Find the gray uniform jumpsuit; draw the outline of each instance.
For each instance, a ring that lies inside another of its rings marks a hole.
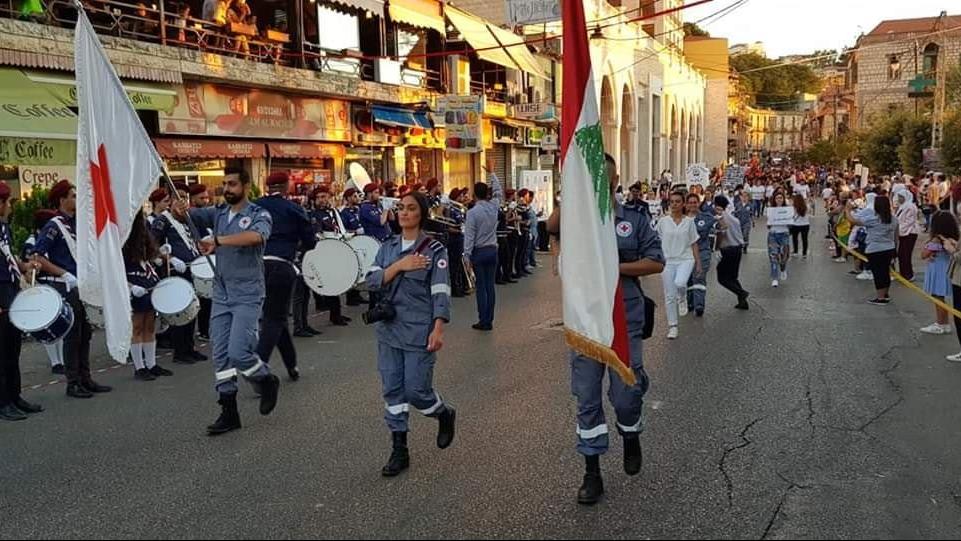
[[[450,320],[449,260],[446,248],[437,241],[424,241],[428,238],[423,234],[411,245],[404,250],[401,236],[394,236],[383,243],[365,280],[370,290],[379,292],[384,300],[393,295],[393,304],[397,313],[395,320],[375,323],[378,345],[378,369],[381,375],[386,412],[385,419],[390,432],[408,432],[408,411],[412,406],[427,417],[439,417],[446,409],[440,394],[433,389],[433,371],[437,354],[427,351],[428,338],[433,329],[435,320],[440,319],[446,322]],[[426,269],[398,274],[391,283],[384,285],[385,268],[415,251],[420,245],[420,254],[430,257],[430,263]]]
[[[644,300],[639,278],[622,276],[620,280],[625,303],[630,347],[631,366],[638,382],[632,386],[627,386],[616,373],[610,371],[609,398],[615,409],[618,432],[623,435],[643,432],[642,414],[643,398],[649,387],[649,380],[643,368],[643,332],[645,320]],[[576,431],[578,452],[586,456],[605,454],[609,446],[608,428],[603,408],[603,380],[607,366],[587,357],[571,353],[572,391],[578,402]],[[652,227],[651,218],[645,207],[625,207],[618,204],[615,209],[618,252],[620,263],[637,261],[643,259],[665,262],[659,237]]]
[[[702,270],[701,274],[692,273],[688,283],[687,301],[691,310],[705,310],[706,306],[707,284],[707,275],[711,265],[717,220],[712,212],[702,210],[694,219],[699,237],[698,242],[698,247]]]
[[[250,231],[260,234],[265,242],[255,246],[241,247],[219,246],[216,251],[217,258],[210,326],[212,349],[217,391],[221,394],[236,394],[238,374],[252,381],[261,381],[270,374],[268,367],[257,355],[256,350],[259,338],[259,325],[265,294],[265,282],[263,264],[264,246],[271,233],[272,221],[270,213],[250,202],[230,220],[230,208],[218,209],[213,208],[195,209],[191,214],[213,214],[214,236],[225,236]]]

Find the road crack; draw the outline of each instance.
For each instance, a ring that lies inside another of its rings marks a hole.
[[[726,448],[718,463],[718,468],[725,480],[727,491],[728,504],[729,508],[733,507],[733,493],[734,489],[733,482],[726,469],[726,461],[731,454],[752,444],[754,441],[747,439],[747,434],[753,426],[764,418],[757,418],[746,425],[742,430],[739,435],[742,441],[740,444]]]
[[[791,493],[796,490],[807,490],[815,487],[811,485],[802,485],[787,479],[782,473],[777,472],[778,477],[787,485],[781,494],[777,505],[772,513],[760,538],[762,541],[767,538],[774,526],[777,519],[781,514],[783,507]]]

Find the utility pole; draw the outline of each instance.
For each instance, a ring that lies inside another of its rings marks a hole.
[[[945,40],[942,39],[943,34],[936,34],[936,42],[938,46],[938,53],[936,71],[936,85],[934,102],[934,106],[932,114],[932,148],[937,149],[941,148],[943,136],[943,125],[946,102],[947,71],[946,66],[947,60]],[[944,30],[944,20],[946,16],[946,11],[942,11],[935,29],[940,32]]]

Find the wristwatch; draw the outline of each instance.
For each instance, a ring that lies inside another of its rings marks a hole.
[[[220,247],[221,245],[218,236],[214,236],[214,243],[215,247]]]

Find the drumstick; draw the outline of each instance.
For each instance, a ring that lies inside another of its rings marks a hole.
[[[183,200],[180,195],[168,173],[165,164],[162,162],[159,164],[163,177],[167,184],[170,192],[176,199],[177,201],[182,202]],[[199,230],[190,214],[188,209],[186,216],[191,235],[195,241],[201,238]],[[208,253],[204,255],[212,270],[216,271],[216,266]]]

